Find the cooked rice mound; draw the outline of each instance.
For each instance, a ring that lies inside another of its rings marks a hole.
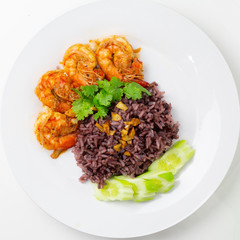
[[[172,144],[173,139],[178,139],[179,124],[173,121],[171,113],[171,104],[167,103],[163,98],[164,92],[159,91],[156,83],[151,83],[149,90],[152,95],[148,96],[144,93],[142,99],[138,100],[127,99],[126,97],[122,98],[121,102],[128,107],[127,111],[116,107],[118,101],[111,107],[107,116],[103,119],[94,120],[93,115],[80,122],[78,132],[78,140],[73,150],[78,166],[82,168],[83,174],[80,178],[81,183],[89,179],[93,182],[98,184],[99,189],[105,184],[105,180],[114,175],[127,175],[134,177],[145,172],[151,163],[167,150]],[[119,149],[115,146],[119,147],[122,137],[123,129],[126,128],[126,122],[131,122],[132,119],[139,119],[141,123],[136,126],[129,126],[129,131],[134,127],[134,138]],[[113,135],[108,134],[95,125],[102,126],[109,120],[110,129]],[[113,121],[111,113],[116,113],[121,116],[121,121]]]

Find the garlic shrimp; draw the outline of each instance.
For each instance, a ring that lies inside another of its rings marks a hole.
[[[65,70],[52,70],[54,71],[49,71],[42,76],[35,90],[35,93],[38,97],[41,102],[53,110],[58,112],[63,113],[71,108],[71,105],[73,101],[79,98],[79,97],[75,92],[70,89],[79,87],[68,77],[64,71]]]
[[[97,67],[97,63],[96,56],[94,52],[90,47],[88,44],[75,44],[67,49],[63,58],[62,64],[65,71],[69,76],[74,81],[78,84],[83,86],[87,85],[96,84],[97,79],[98,80],[103,80],[104,78],[104,74],[102,70],[98,68]]]
[[[42,146],[46,149],[51,150],[55,150],[51,156],[53,158],[57,158],[60,153],[74,146],[77,140],[77,132],[78,122],[76,118],[68,117],[67,115],[57,112],[55,112],[51,109],[45,106],[43,112],[40,112],[38,117],[35,123],[35,134],[37,139]]]
[[[143,81],[144,76],[143,75],[143,71],[142,62],[138,60],[137,56],[132,47],[124,37],[118,36],[111,36],[113,37],[106,38],[101,41],[96,52],[97,61],[99,65],[105,74],[108,80],[115,76],[116,77],[123,81],[128,82],[134,81],[145,87],[149,85],[147,82]]]

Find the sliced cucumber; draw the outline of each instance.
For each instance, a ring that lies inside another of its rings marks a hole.
[[[128,176],[118,176],[113,178],[118,179],[122,179],[127,181],[133,184],[134,198],[135,201],[145,201],[153,199],[154,195],[159,192],[164,193],[170,190],[174,185],[174,177],[172,173],[170,172],[160,173],[156,171],[152,172],[148,172],[141,175],[135,178],[132,178]]]
[[[151,180],[147,180],[139,178],[132,178],[128,176],[115,176],[114,179],[127,181],[132,184],[132,188],[134,192],[133,198],[134,196],[134,201],[143,201],[152,200],[158,190],[151,182]]]
[[[112,201],[117,200],[121,201],[128,200],[132,200],[134,192],[132,188],[132,184],[127,181],[123,180],[117,180],[113,178],[110,179],[105,182],[107,183],[102,189],[98,189],[97,184],[94,184],[94,188],[95,192],[94,196],[95,196],[97,200],[104,201]]]
[[[103,189],[98,189],[95,183],[95,195],[96,199],[103,201],[108,201],[121,200],[119,201],[128,200],[133,200],[137,202],[152,200],[158,192],[164,193],[170,190],[174,185],[174,175],[170,172],[165,173],[153,172],[153,171],[148,174],[139,175],[142,177],[132,178],[128,176],[116,176],[107,181],[107,185],[104,186]]]
[[[173,176],[172,172],[165,172],[153,171],[149,171],[137,177],[138,180],[138,178],[142,178],[149,181],[147,181],[148,187],[148,189],[152,187],[153,189],[157,189],[156,193],[157,192],[165,193],[168,192],[174,185],[174,174]]]
[[[152,163],[148,169],[150,171],[161,171],[172,172],[174,176],[192,157],[193,156],[195,151],[191,147],[191,146],[187,144],[186,140],[181,140],[176,143],[164,154],[158,159]]]
[[[157,193],[147,193],[143,194],[135,194],[134,197],[134,201],[137,202],[141,202],[146,201],[153,200],[156,194]]]

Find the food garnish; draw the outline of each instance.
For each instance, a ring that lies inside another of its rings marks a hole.
[[[130,135],[124,135],[123,137],[122,135],[122,140],[127,141],[129,141],[133,139]]]
[[[110,130],[109,135],[112,136],[116,133],[116,130]]]
[[[122,119],[120,115],[116,113],[112,112],[111,115],[113,121],[120,121]]]
[[[132,124],[132,126],[136,126],[140,124],[140,120],[137,118],[131,118],[133,119],[129,122],[123,122],[127,125],[120,131],[121,135],[121,139],[119,141],[122,149],[124,149],[127,145],[131,145],[135,135],[135,131],[134,127],[132,127],[130,131],[129,130],[131,126]],[[124,151],[124,155],[129,156],[131,156],[130,152],[126,151],[125,153]],[[118,147],[117,146],[117,150],[114,148],[116,151],[120,151]]]
[[[128,126],[133,125],[131,126],[136,126],[140,124],[140,120],[137,118],[132,118],[131,121],[127,122],[124,122],[124,124],[126,124]]]
[[[121,144],[122,148],[124,148],[129,144],[127,142],[121,139],[119,141]]]
[[[121,102],[117,102],[119,103],[115,106],[118,108],[124,111],[125,111],[129,108],[127,106],[120,101]]]
[[[143,87],[139,84],[135,82],[130,82],[132,83],[125,83],[125,87],[123,89],[125,96],[129,99],[137,100],[142,98],[142,92],[143,92],[150,96],[151,95],[147,89]]]
[[[126,156],[131,156],[131,153],[129,151],[125,151],[124,154]]]
[[[110,127],[110,120],[106,120],[108,121],[104,121],[106,122],[102,124],[102,126],[98,123],[95,124],[95,125],[100,131],[101,132],[105,133],[109,136],[111,136],[115,134],[116,130],[111,130]]]
[[[123,136],[127,136],[128,134],[128,129],[123,129],[122,128],[121,133],[122,138]]]
[[[122,145],[120,144],[118,144],[114,146],[114,148],[117,152],[121,152],[120,151],[122,147]]]
[[[127,82],[123,82],[119,79],[115,77],[111,77],[113,78],[109,81],[105,80],[101,81],[97,81],[97,85],[81,86],[81,91],[74,89],[71,90],[75,91],[80,97],[80,99],[75,100],[72,105],[72,109],[76,116],[78,120],[83,120],[90,115],[94,113],[93,110],[97,109],[97,111],[94,115],[94,119],[97,120],[99,117],[102,118],[106,116],[112,103],[116,101],[120,101],[124,93],[128,99],[132,98],[133,100],[142,99],[142,93],[146,93],[150,97],[151,93],[140,85],[134,82],[129,83]],[[127,106],[120,102],[115,106],[125,111],[127,110]]]
[[[134,139],[135,134],[135,130],[134,127],[130,130],[129,135],[130,139],[126,141],[129,141],[133,139]]]
[[[106,120],[108,121],[104,121],[106,122],[102,124],[102,126],[104,130],[104,132],[108,135],[110,135],[110,120]]]
[[[104,130],[102,126],[98,123],[95,124],[98,129],[102,132],[104,132]]]

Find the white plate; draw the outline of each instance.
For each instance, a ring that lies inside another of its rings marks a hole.
[[[83,6],[65,14],[49,24],[36,35],[19,56],[10,74],[4,95],[2,112],[3,124],[2,132],[7,157],[18,182],[32,199],[45,211],[53,217],[71,227],[81,231],[96,235],[110,237],[132,237],[145,235],[165,229],[181,221],[195,211],[212,195],[223,179],[231,163],[235,150],[238,137],[239,123],[239,112],[238,99],[233,79],[230,71],[220,52],[208,37],[194,25],[185,18],[155,2],[140,0],[123,0],[119,1],[103,0]],[[127,202],[99,202],[93,196],[91,183],[82,184],[77,181],[82,172],[76,165],[73,155],[70,150],[55,161],[49,157],[50,152],[42,148],[36,140],[33,131],[34,122],[38,113],[41,109],[41,104],[35,95],[34,90],[41,75],[49,70],[55,69],[61,60],[66,49],[74,43],[87,43],[88,40],[113,34],[125,35],[133,46],[142,48],[141,59],[144,64],[145,79],[149,81],[157,81],[161,90],[166,91],[166,99],[173,104],[173,117],[180,122],[180,139],[186,139],[196,150],[195,158],[180,172],[175,188],[171,192],[158,196],[155,200],[141,203]]]

